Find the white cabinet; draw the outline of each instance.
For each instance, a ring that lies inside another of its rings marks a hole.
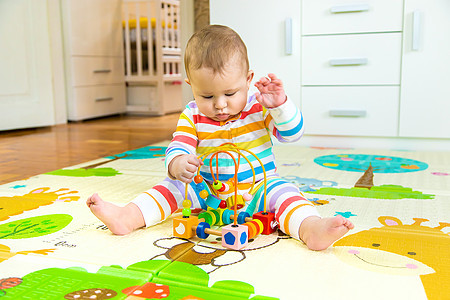
[[[267,0],[226,0],[210,0],[210,24],[222,24],[231,27],[240,35],[247,47],[250,65],[251,69],[255,71],[254,82],[269,73],[274,73],[283,81],[287,94],[300,106],[300,22],[301,2],[297,0],[285,0],[281,1]]]
[[[66,79],[66,88],[68,104],[68,119],[74,121],[126,112],[126,100],[121,17],[121,0],[64,0],[62,7],[63,13]]]
[[[287,79],[286,90],[289,95],[299,92],[300,103],[305,121],[305,134],[326,146],[320,135],[347,146],[351,136],[358,146],[358,141],[381,141],[386,145],[408,148],[419,139],[406,138],[419,138],[425,148],[441,145],[448,148],[450,140],[450,82],[450,2],[446,0],[425,1],[419,0],[333,0],[271,1],[229,1],[211,0],[211,23],[225,24],[235,29],[247,43],[251,65],[256,70],[278,72],[283,81]],[[293,46],[292,55],[286,55],[284,43],[291,40],[284,31],[286,18],[292,18]]]
[[[418,0],[405,0],[405,7],[403,51],[400,108],[400,127],[399,134],[403,137],[450,138],[450,20],[449,16],[450,10],[450,1],[445,0],[422,1]]]
[[[402,35],[402,16],[403,0],[377,0],[359,2],[338,0],[317,1],[313,0],[302,0],[302,110],[305,117],[305,133],[318,135],[375,136],[393,137],[398,135],[398,113]]]

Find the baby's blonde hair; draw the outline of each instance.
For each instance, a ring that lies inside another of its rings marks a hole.
[[[231,59],[236,59],[242,63],[245,74],[249,71],[249,63],[247,53],[247,49],[244,43],[238,34],[230,28],[222,25],[208,25],[195,33],[189,40],[186,47],[184,59],[185,66],[187,77],[190,78],[190,70],[196,70],[204,67],[213,69],[213,73],[222,74],[227,63],[229,63]]]

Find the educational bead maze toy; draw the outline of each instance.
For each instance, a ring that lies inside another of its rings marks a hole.
[[[203,211],[196,216],[192,215],[191,207],[192,203],[188,198],[188,188],[189,184],[186,184],[185,194],[185,198],[182,204],[182,217],[176,217],[173,221],[173,232],[174,236],[182,238],[191,238],[196,235],[199,238],[204,239],[211,235],[222,236],[222,246],[231,249],[238,250],[247,246],[249,240],[262,233],[268,235],[276,230],[274,213],[266,212],[266,194],[267,182],[266,173],[263,164],[255,154],[248,150],[240,148],[233,144],[226,143],[215,149],[199,156],[203,162],[209,156],[210,160],[209,166],[213,181],[210,185],[212,193],[207,192],[205,180],[200,174],[199,168],[193,182],[197,184],[203,183],[204,189],[199,192],[200,197],[205,200],[205,205],[202,205]],[[246,151],[258,161],[261,167],[264,177],[263,187],[264,191],[263,202],[264,200],[264,210],[255,214],[251,218],[249,213],[242,211],[238,213],[238,210],[245,206],[245,202],[253,200],[252,193],[256,182],[255,170],[249,159],[241,151]],[[252,170],[253,178],[249,191],[240,196],[238,193],[238,176],[239,164],[241,156],[246,160]],[[219,175],[218,156],[221,152],[230,156],[234,163],[235,169],[234,176],[226,182],[219,181]],[[223,200],[218,196],[221,194],[233,193],[234,190],[234,195]],[[230,152],[237,153],[238,163]],[[212,226],[223,226],[219,230],[210,228]],[[215,157],[216,165],[216,172],[214,172],[213,163]]]

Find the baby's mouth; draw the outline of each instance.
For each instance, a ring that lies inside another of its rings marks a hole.
[[[227,120],[228,119],[230,115],[228,114],[216,114],[217,119],[219,119],[221,121]]]

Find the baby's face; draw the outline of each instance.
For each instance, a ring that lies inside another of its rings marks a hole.
[[[191,85],[195,101],[201,113],[214,120],[223,122],[238,116],[245,106],[247,102],[247,95],[253,75],[253,71],[244,72],[239,64],[229,64],[225,69],[223,74],[215,73],[209,68],[201,68],[190,72],[190,80],[187,82]]]

